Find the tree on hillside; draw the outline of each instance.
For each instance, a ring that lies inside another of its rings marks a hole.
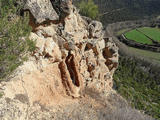
[[[94,0],[86,0],[88,1],[83,0],[78,4],[79,10],[80,8],[80,13],[85,16],[89,17],[93,19],[96,19],[98,16],[99,12],[98,7],[93,1]]]

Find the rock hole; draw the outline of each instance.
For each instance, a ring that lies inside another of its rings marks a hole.
[[[91,49],[92,49],[93,45],[89,43],[87,43],[85,49],[85,51],[87,51]]]
[[[105,59],[112,58],[113,53],[111,52],[109,48],[105,47],[107,48],[103,49],[103,55]]]
[[[65,61],[67,66],[67,68],[68,70],[73,83],[75,85],[78,87],[80,87],[79,79],[78,78],[78,74],[76,69],[76,65],[74,59],[74,55],[73,55],[69,53],[69,55],[67,57]]]
[[[44,58],[51,58],[52,56],[47,53],[44,55]]]

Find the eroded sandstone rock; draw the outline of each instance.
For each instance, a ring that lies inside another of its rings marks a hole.
[[[8,82],[2,83],[5,84],[2,88],[5,94],[0,102],[6,99],[18,104],[23,100],[22,97],[27,98],[23,104],[25,109],[34,107],[35,103],[38,103],[45,106],[53,106],[61,104],[68,104],[71,99],[71,97],[76,98],[83,96],[85,89],[89,89],[91,88],[100,93],[106,93],[111,91],[113,83],[112,78],[114,72],[117,67],[118,63],[118,49],[111,39],[104,38],[104,34],[101,22],[84,19],[80,16],[75,7],[73,7],[70,0],[51,0],[52,5],[49,0],[45,0],[40,1],[34,0],[27,0],[26,6],[27,4],[30,11],[36,19],[40,24],[33,29],[37,29],[30,34],[30,39],[36,41],[36,49],[30,56],[28,61],[18,68],[14,77]],[[59,15],[64,13],[66,17],[62,17],[63,21],[55,24],[51,22],[49,25],[44,23],[47,19],[52,20],[58,19]],[[27,120],[30,117],[31,113],[24,115]],[[45,7],[49,4],[48,8]],[[36,5],[38,9],[36,11]],[[24,95],[22,96],[17,96],[18,95]],[[39,13],[35,12],[39,11]]]
[[[81,93],[86,86],[93,87],[100,91],[109,91],[112,87],[112,77],[114,72],[118,65],[118,49],[111,39],[104,38],[104,34],[102,24],[97,21],[87,21],[80,16],[75,8],[64,20],[63,24],[60,23],[56,25],[52,24],[48,26],[40,26],[36,28],[36,32],[31,34],[30,38],[37,39],[37,50],[34,55],[39,59],[43,61],[43,59],[48,59],[51,63],[58,62],[60,67],[58,68],[61,73],[61,80],[63,84],[66,94],[75,97],[81,96]]]

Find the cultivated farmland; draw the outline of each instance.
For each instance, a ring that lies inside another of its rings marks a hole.
[[[141,33],[147,36],[153,40],[159,42],[160,42],[160,29],[156,28],[144,27],[143,28],[139,28],[137,29],[138,31],[143,32]]]
[[[160,43],[160,29],[158,28],[144,27],[140,28],[134,29],[130,31],[125,33],[124,35],[128,40],[132,40],[138,43],[151,45],[152,43],[153,45],[153,41]]]
[[[147,44],[152,44],[152,41],[147,37],[143,34],[135,29],[133,30],[132,30],[124,34],[125,36],[128,40],[132,40],[138,43]]]

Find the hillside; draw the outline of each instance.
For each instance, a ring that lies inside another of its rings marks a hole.
[[[87,17],[81,16],[76,8],[72,4],[72,0],[8,0],[10,1],[2,0],[0,4],[3,9],[1,9],[1,18],[7,22],[6,27],[0,20],[1,32],[0,40],[4,40],[0,44],[0,59],[1,57],[0,65],[6,67],[2,70],[9,72],[2,77],[3,79],[0,83],[0,119],[3,120],[78,120],[116,120],[120,119],[125,120],[152,120],[154,119],[133,108],[128,104],[126,100],[119,95],[113,88],[113,76],[118,67],[119,57],[118,49],[111,36],[107,37],[106,32],[104,31],[102,23]],[[21,24],[20,20],[24,21],[26,17],[25,24]],[[12,64],[15,65],[13,69],[9,69]],[[22,34],[26,30],[28,34]],[[10,57],[11,55],[15,55],[15,57]],[[26,43],[28,41],[24,46],[22,43]],[[15,64],[20,62],[20,64]]]
[[[160,114],[159,107],[160,109],[159,98],[159,84],[160,78],[159,74],[160,62],[160,56],[159,49],[160,51],[159,40],[159,34],[160,30],[157,23],[158,23],[156,19],[154,21],[146,19],[143,20],[130,21],[126,21],[120,22],[109,24],[106,28],[107,35],[113,37],[113,41],[118,45],[119,49],[120,58],[119,61],[119,65],[118,69],[114,75],[114,83],[115,81],[114,87],[118,92],[121,95],[132,105],[132,107],[142,111],[158,120],[160,119]]]
[[[100,18],[104,25],[106,25],[110,23],[112,23],[129,20],[135,20],[139,19],[148,18],[155,16],[159,16],[160,12],[160,1],[158,0],[94,0],[97,5],[98,5],[100,13]],[[73,0],[76,2],[82,1],[80,0]]]

